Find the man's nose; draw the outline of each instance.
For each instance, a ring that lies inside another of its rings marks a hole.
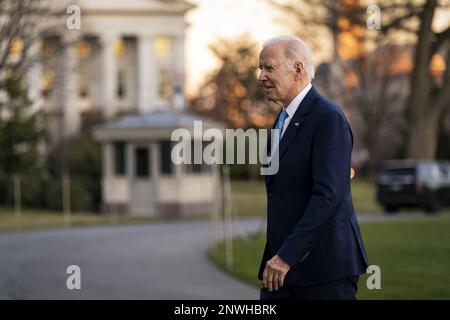
[[[267,80],[267,78],[264,71],[262,70],[261,69],[258,80],[262,82],[263,81]]]

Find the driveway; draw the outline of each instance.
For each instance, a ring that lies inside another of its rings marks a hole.
[[[70,230],[39,231],[18,233],[0,234],[0,299],[237,299],[259,299],[258,290],[234,279],[215,266],[206,255],[211,242],[210,235],[211,227],[209,221],[184,222],[156,223],[149,225],[77,228]],[[81,270],[81,290],[67,290],[66,281],[70,275],[65,273],[68,265],[78,265]],[[234,234],[257,231],[263,225],[261,220],[239,221],[234,227]]]
[[[211,226],[209,221],[185,221],[183,222],[165,222],[142,225],[91,227],[68,230],[55,230],[0,234],[0,299],[184,299],[259,299],[258,290],[230,277],[211,262],[206,254],[211,243]],[[380,221],[419,219],[434,219],[419,213],[415,214],[410,213],[391,216],[379,214],[365,214],[358,217],[360,223]],[[236,235],[265,229],[264,220],[260,219],[235,220],[232,232]],[[68,265],[78,265],[81,270],[81,290],[67,290],[66,281],[69,276],[66,272]]]

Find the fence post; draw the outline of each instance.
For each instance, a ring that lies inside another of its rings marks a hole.
[[[222,211],[223,205],[222,191],[221,184],[221,177],[220,166],[216,164],[213,168],[214,185],[213,206],[213,210],[211,216],[211,247],[214,254],[216,249],[219,238],[219,218]]]
[[[15,213],[15,221],[16,229],[21,230],[22,228],[22,220],[21,199],[21,176],[18,174],[14,174],[14,185]]]
[[[66,227],[70,228],[71,226],[71,208],[70,187],[70,175],[64,172],[62,175],[62,194],[64,223]]]
[[[230,172],[229,166],[224,165],[223,168],[224,192],[224,223],[225,257],[225,262],[227,270],[232,270],[234,262],[233,259],[233,245],[232,222],[232,216],[231,195]]]

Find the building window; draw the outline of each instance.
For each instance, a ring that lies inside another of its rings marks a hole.
[[[92,52],[92,45],[87,41],[86,41],[82,40],[84,41],[79,41],[76,45],[76,49],[77,55],[79,59],[85,59],[90,57]]]
[[[87,98],[90,96],[89,83],[89,77],[86,73],[85,70],[81,70],[78,76],[78,82],[79,80],[78,87],[78,96],[81,98]]]
[[[172,168],[171,151],[171,142],[169,141],[163,141],[161,142],[160,143],[160,158],[161,170],[162,174],[172,174],[173,170]]]
[[[193,163],[191,168],[191,172],[195,174],[203,172],[203,164],[195,164]]]
[[[49,59],[53,56],[55,47],[56,47],[56,41],[55,37],[48,37],[44,38],[42,46],[42,54],[44,58],[45,59]]]
[[[202,172],[202,164],[195,164],[195,160],[194,156],[195,152],[194,145],[194,141],[192,141],[191,144],[191,165],[190,172],[194,173],[198,173]],[[203,158],[203,144],[202,142],[202,160]]]
[[[18,56],[22,54],[24,46],[24,43],[22,39],[18,37],[14,37],[11,42],[10,48],[10,52],[14,55],[18,55]]]
[[[116,175],[125,175],[126,173],[126,150],[125,146],[126,146],[125,142],[115,142],[114,145],[114,171]]]
[[[185,172],[188,173],[196,174],[206,172],[208,172],[211,166],[204,163],[203,162],[203,152],[205,147],[206,146],[202,144],[202,163],[198,164],[195,164],[194,159],[195,161],[194,154],[194,150],[195,152],[194,145],[194,141],[191,141],[191,163],[185,165]]]
[[[167,37],[156,37],[154,41],[154,46],[156,54],[159,58],[166,58],[170,56],[171,52],[171,45],[172,47],[171,39]]]
[[[125,41],[122,39],[118,39],[114,44],[114,51],[117,57],[120,58],[124,57],[125,53],[126,53],[127,47]]]
[[[159,71],[159,75],[158,92],[160,97],[166,100],[170,100],[170,99],[172,95],[172,80],[171,71],[167,69],[162,69]]]
[[[53,91],[55,82],[55,75],[54,71],[49,68],[45,68],[42,76],[40,85],[42,94],[46,98],[50,97]]]
[[[126,94],[126,92],[125,75],[123,70],[119,70],[118,72],[117,91],[117,96],[120,100],[121,99],[125,98]]]
[[[76,50],[77,56],[79,60],[79,67],[77,68],[78,76],[78,96],[84,99],[89,98],[90,94],[90,87],[91,69],[89,64],[89,60],[92,54],[92,46],[90,42],[86,40],[83,40],[76,43]]]
[[[135,149],[136,172],[136,176],[139,177],[149,177],[150,170],[149,169],[149,151],[147,147],[140,147]]]
[[[41,52],[43,60],[43,72],[40,81],[41,92],[46,99],[51,97],[55,86],[55,82],[56,74],[55,76],[56,64],[54,54],[58,47],[58,37],[45,37],[42,43]]]

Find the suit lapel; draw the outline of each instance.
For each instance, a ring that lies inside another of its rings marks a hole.
[[[309,113],[312,103],[317,94],[317,92],[313,86],[310,90],[300,104],[298,108],[290,122],[280,142],[280,151],[279,153],[280,161],[286,151],[289,144],[290,144],[305,120],[306,115]]]
[[[271,138],[271,132],[269,129],[266,146],[266,155],[270,155],[271,153],[271,147],[272,143]],[[266,175],[264,176],[266,185],[268,185],[270,182],[273,175]],[[281,110],[280,110],[271,129],[275,129],[275,126],[281,113]],[[267,166],[269,165],[265,165],[263,166]]]

